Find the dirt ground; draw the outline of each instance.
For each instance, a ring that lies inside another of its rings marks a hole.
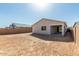
[[[37,35],[33,35],[30,33],[24,33],[22,34],[18,34],[4,35],[0,35],[0,55],[7,56],[41,56],[39,55],[46,56],[52,56],[53,55],[57,56],[61,55],[59,56],[64,55],[70,55],[68,56],[75,55],[79,55],[79,48],[75,45],[74,41],[68,41],[70,42],[66,41],[63,40],[62,42],[62,40],[56,41],[57,37],[52,38],[51,36],[47,36]],[[64,38],[68,39],[68,37],[60,37],[63,39]],[[53,40],[54,39],[56,40]]]

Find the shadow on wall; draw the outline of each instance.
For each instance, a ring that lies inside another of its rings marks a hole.
[[[35,34],[31,34],[31,36],[33,36],[46,41],[54,41],[67,42],[73,42],[74,40],[72,37],[72,33],[70,32],[66,32],[65,36],[59,36],[47,35]]]

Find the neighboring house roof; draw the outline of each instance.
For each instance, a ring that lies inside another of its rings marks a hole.
[[[32,26],[38,23],[43,20],[52,21],[63,23],[67,26],[66,22],[58,20],[51,19],[43,18],[34,24]]]
[[[12,23],[10,26],[14,25],[16,27],[32,27],[30,25],[24,24],[16,23]]]
[[[76,23],[72,26],[75,27],[77,25],[79,25],[79,22],[74,22]]]

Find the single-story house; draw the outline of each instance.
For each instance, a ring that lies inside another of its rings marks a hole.
[[[55,34],[59,34],[63,36],[65,33],[67,29],[67,25],[66,22],[57,20],[55,20],[51,19],[43,18],[37,22],[36,23],[32,25],[32,33],[40,34],[44,34],[48,35],[53,34],[54,35]]]
[[[15,23],[11,23],[13,24],[9,25],[9,28],[14,28],[12,29],[17,28],[31,28],[31,26],[26,24]]]
[[[78,46],[79,44],[79,22],[75,22],[74,26],[73,27],[73,32],[74,40]]]

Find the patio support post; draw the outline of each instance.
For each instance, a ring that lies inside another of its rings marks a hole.
[[[62,36],[64,36],[64,25],[62,25]]]

